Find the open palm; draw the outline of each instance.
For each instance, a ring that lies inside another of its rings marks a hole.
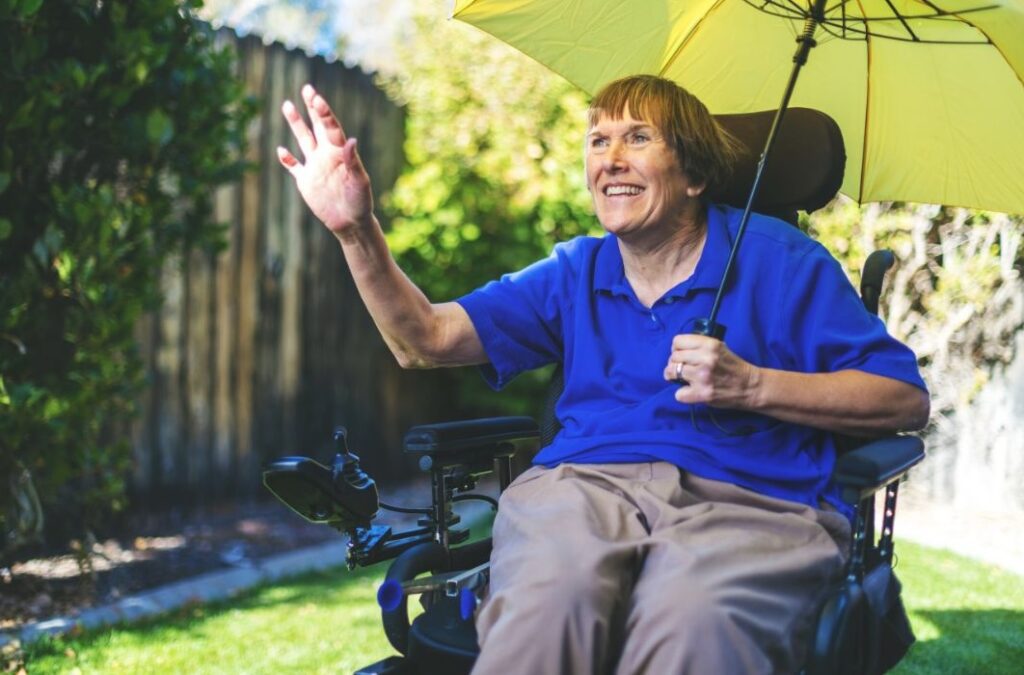
[[[373,217],[373,201],[369,178],[358,155],[355,138],[346,138],[344,130],[326,101],[309,84],[302,88],[302,97],[310,118],[312,130],[305,122],[295,105],[288,101],[283,104],[282,111],[303,154],[304,162],[300,162],[291,152],[281,146],[277,150],[279,160],[295,179],[297,187],[304,200],[316,216],[338,237],[353,228],[371,225]]]

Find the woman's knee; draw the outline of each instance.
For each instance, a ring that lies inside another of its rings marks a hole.
[[[722,598],[706,592],[692,591],[675,594],[663,593],[638,604],[634,598],[627,626],[627,636],[618,672],[666,672],[693,673],[738,672],[755,673],[772,671],[767,656],[738,613]]]

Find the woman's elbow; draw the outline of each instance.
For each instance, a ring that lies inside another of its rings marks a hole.
[[[393,354],[400,367],[405,370],[417,370],[428,369],[438,367],[435,362],[423,354],[402,350],[393,350]]]
[[[406,370],[417,370],[437,367],[438,363],[433,355],[436,350],[432,348],[427,340],[422,339],[414,341],[402,340],[384,335],[385,342],[400,367]]]
[[[903,418],[904,424],[900,425],[901,430],[912,431],[920,430],[926,427],[930,418],[930,398],[927,392],[914,387],[914,395],[907,398],[909,399],[906,413]]]

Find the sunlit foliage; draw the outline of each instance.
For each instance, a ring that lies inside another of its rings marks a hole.
[[[891,332],[914,347],[932,391],[933,411],[941,414],[970,401],[994,365],[1005,364],[1013,357],[1013,337],[1024,322],[1024,297],[1020,276],[1024,265],[1023,227],[1020,217],[927,205],[879,203],[860,206],[842,197],[809,220],[810,229],[844,264],[855,281],[859,281],[859,267],[872,250],[886,247],[894,252],[898,263],[889,274],[880,312]]]
[[[240,175],[239,151],[248,107],[232,74],[232,56],[215,48],[212,31],[192,18],[195,1],[0,0],[0,555],[26,535],[38,533],[39,518],[32,492],[38,493],[55,529],[84,528],[121,503],[130,454],[126,441],[110,442],[110,428],[127,429],[143,379],[132,330],[143,311],[158,302],[157,276],[164,261],[189,245],[216,246],[221,231],[207,217],[214,186]]]
[[[582,167],[585,95],[514,50],[461,23],[445,21],[438,9],[427,7],[416,18],[413,39],[399,47],[400,73],[386,82],[390,91],[409,108],[406,149],[409,166],[385,204],[393,221],[388,241],[405,269],[436,299],[448,299],[467,291],[501,273],[516,270],[548,254],[555,242],[597,229],[584,183]]]

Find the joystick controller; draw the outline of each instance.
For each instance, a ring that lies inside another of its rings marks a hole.
[[[375,481],[361,469],[358,456],[348,450],[347,433],[344,427],[336,427],[333,436],[336,452],[330,468],[308,457],[296,456],[284,457],[267,464],[263,471],[263,483],[283,503],[310,522],[327,524],[339,530],[349,532],[357,528],[368,528],[379,507],[379,497]]]

